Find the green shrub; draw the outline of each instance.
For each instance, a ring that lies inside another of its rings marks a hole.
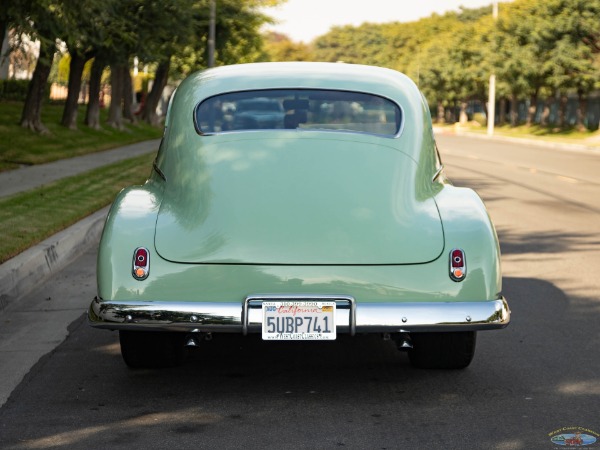
[[[5,100],[24,101],[26,97],[29,84],[29,80],[16,80],[10,79],[8,80],[0,80],[0,100]]]
[[[486,114],[479,112],[473,114],[473,118],[472,120],[482,126],[486,126],[487,122]]]

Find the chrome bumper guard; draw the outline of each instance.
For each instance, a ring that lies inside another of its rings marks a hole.
[[[504,328],[510,323],[510,310],[504,296],[496,300],[464,302],[360,303],[349,296],[313,295],[251,295],[242,303],[141,301],[103,301],[97,298],[91,304],[88,313],[88,321],[93,327],[120,330],[142,330],[200,332],[259,333],[262,328],[262,301],[336,301],[337,332],[353,335],[357,333],[378,333],[444,331],[472,331]]]

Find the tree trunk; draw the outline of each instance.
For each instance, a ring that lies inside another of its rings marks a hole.
[[[104,68],[106,64],[102,57],[97,55],[92,65],[89,86],[89,99],[84,123],[91,128],[98,130],[100,129],[100,97],[101,79]]]
[[[81,79],[86,61],[86,57],[75,51],[71,53],[71,58],[68,85],[68,93],[61,121],[61,125],[73,130],[77,129],[77,125],[78,105],[81,86]]]
[[[558,128],[564,128],[566,125],[566,110],[567,106],[568,98],[566,95],[562,94],[560,98],[559,108],[558,115],[558,122],[557,124]]]
[[[121,67],[122,72],[123,86],[123,117],[131,123],[135,123],[137,120],[134,114],[133,107],[133,87],[132,83],[131,74],[128,66]]]
[[[159,118],[156,113],[156,110],[164,89],[167,83],[170,66],[170,58],[160,62],[156,70],[154,83],[151,90],[146,99],[144,107],[141,113],[141,118],[151,125],[156,126],[160,123]]]
[[[437,118],[436,122],[440,124],[444,124],[445,122],[445,109],[442,101],[438,101],[437,104]]]
[[[544,103],[544,107],[541,118],[540,123],[541,126],[549,126],[549,121],[552,105],[554,101],[554,96],[551,97],[547,99],[546,99]]]
[[[518,113],[517,109],[518,105],[518,100],[516,94],[512,93],[511,95],[510,102],[510,123],[511,127],[516,127],[518,123]]]
[[[526,123],[527,127],[531,127],[534,123],[535,117],[537,110],[538,95],[537,91],[531,95],[530,98],[530,103],[528,109],[527,121]]]
[[[457,111],[459,110],[458,101],[454,101],[452,110],[451,111],[451,122],[454,123],[458,122],[457,115]]]
[[[498,125],[505,125],[506,121],[506,101],[505,97],[502,97],[499,101],[499,114]]]
[[[585,123],[585,119],[587,115],[587,99],[584,94],[582,90],[578,89],[577,94],[578,92],[578,102],[576,114],[576,126],[577,130],[581,132],[586,131]]]
[[[124,85],[122,65],[116,64],[111,64],[111,74],[110,78],[111,84],[111,101],[109,110],[107,123],[112,127],[122,130],[123,128],[123,119],[122,108]]]
[[[41,118],[41,111],[43,102],[45,97],[47,81],[50,73],[52,61],[54,54],[54,44],[49,44],[43,39],[40,40],[40,54],[31,80],[29,84],[28,91],[24,105],[21,118],[20,125],[25,128],[44,134],[49,133],[48,129],[43,125]]]

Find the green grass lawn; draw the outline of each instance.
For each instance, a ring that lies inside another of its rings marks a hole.
[[[71,225],[112,202],[118,192],[124,187],[135,184],[142,184],[150,174],[154,155],[150,154],[123,161],[82,174],[61,180],[45,186],[0,200],[0,264],[37,243]]]
[[[39,164],[99,151],[150,139],[159,138],[163,130],[144,123],[126,126],[125,130],[120,131],[105,125],[102,130],[94,130],[84,125],[85,105],[79,105],[78,130],[69,130],[59,124],[63,110],[63,106],[54,104],[44,104],[42,110],[42,121],[50,131],[50,135],[41,135],[20,127],[19,122],[21,116],[23,104],[19,102],[1,101],[0,106],[0,171],[15,169],[22,165]],[[107,112],[105,108],[101,112],[101,124],[106,122]]]

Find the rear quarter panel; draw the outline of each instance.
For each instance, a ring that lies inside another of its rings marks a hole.
[[[143,186],[132,186],[121,191],[113,202],[106,220],[98,251],[97,270],[98,296],[102,299],[116,299],[119,290],[123,291],[128,286],[135,288],[137,281],[132,278],[133,251],[138,247],[145,247],[151,251],[150,266],[152,271],[154,251],[154,234],[156,219],[162,195],[162,186],[157,182],[151,179]]]
[[[461,286],[460,298],[464,301],[473,300],[484,295],[486,299],[495,299],[499,297],[502,289],[500,250],[496,232],[485,206],[479,196],[472,189],[456,187],[446,184],[435,198],[443,225],[446,250],[443,256],[449,265],[449,252],[454,248],[459,248],[465,251],[467,266],[467,276],[465,280],[457,284]]]

